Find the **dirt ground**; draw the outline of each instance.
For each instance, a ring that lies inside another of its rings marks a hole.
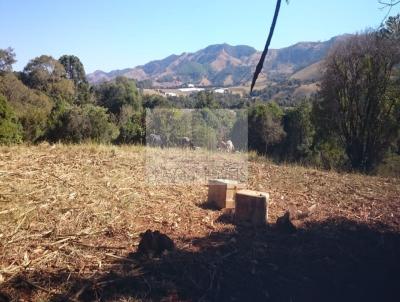
[[[243,158],[228,154],[204,155],[201,151],[147,150],[141,147],[43,145],[38,146],[0,147],[0,301],[295,301],[399,301],[400,265],[400,179],[371,177],[355,174],[341,174],[288,165],[279,166],[251,155],[247,168]],[[270,193],[268,226],[260,228],[236,226],[230,212],[216,210],[206,204],[207,192],[207,166],[210,162],[217,176],[234,176],[247,181],[247,187]],[[143,259],[136,256],[141,233],[148,229],[161,231],[174,240],[177,249],[158,258]],[[317,210],[309,217],[295,222],[297,232],[287,234],[276,228],[275,221],[290,208],[303,212],[312,205]],[[190,163],[181,167],[182,176],[159,167],[171,160]],[[149,174],[165,177],[154,182],[149,181]],[[231,168],[243,164],[238,171]]]

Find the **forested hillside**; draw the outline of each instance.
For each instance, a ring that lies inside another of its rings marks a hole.
[[[142,92],[143,83],[121,76],[109,81],[94,85],[88,82],[83,65],[77,56],[65,55],[58,59],[45,55],[32,59],[21,72],[12,72],[12,66],[16,59],[12,49],[5,49],[0,51],[0,113],[2,117],[0,125],[0,142],[4,144],[19,143],[38,143],[42,141],[74,143],[88,142],[123,144],[144,144],[146,140],[146,109],[169,108],[168,116],[158,115],[160,126],[165,118],[179,124],[185,124],[188,118],[183,109],[198,109],[191,118],[195,123],[190,132],[171,128],[169,133],[163,133],[163,127],[157,128],[163,138],[189,136],[198,147],[216,149],[219,141],[231,139],[237,147],[244,144],[234,136],[238,129],[248,129],[248,143],[240,149],[256,151],[280,161],[293,161],[329,169],[353,169],[365,172],[399,173],[397,165],[400,144],[399,133],[400,108],[399,73],[398,65],[400,61],[398,26],[400,17],[391,17],[385,25],[375,31],[344,38],[334,39],[326,43],[301,43],[287,49],[272,52],[266,68],[272,72],[293,74],[293,78],[269,84],[252,95],[221,94],[205,91],[181,97],[173,96],[147,95]],[[248,47],[231,47],[227,45],[217,45],[195,54],[186,54],[182,57],[172,56],[166,60],[153,62],[143,67],[146,73],[155,75],[172,66],[182,72],[208,64],[226,71],[227,66],[240,65],[238,60],[250,62],[248,67],[251,71],[250,57],[257,57],[257,51]],[[318,85],[311,81],[306,85],[295,77],[302,76],[301,68],[311,69],[310,64],[322,66]],[[316,91],[309,98],[303,97],[310,91]],[[335,44],[326,58],[326,52]],[[228,109],[223,113],[215,109]]]

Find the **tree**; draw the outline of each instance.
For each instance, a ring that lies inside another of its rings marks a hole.
[[[18,143],[22,142],[22,128],[18,121],[16,116],[11,107],[8,103],[4,96],[0,94],[0,144],[9,144]]]
[[[84,67],[82,63],[78,57],[71,55],[63,55],[58,61],[63,65],[66,72],[67,79],[72,80],[74,84],[76,92],[75,99],[75,103],[80,104],[84,104],[89,102],[90,98],[89,84],[86,78],[86,75]]]
[[[0,73],[7,72],[11,72],[12,70],[12,65],[16,62],[15,58],[15,54],[13,49],[9,47],[10,48],[4,49],[0,49]]]
[[[400,43],[400,14],[399,14],[395,16],[390,16],[386,21],[384,25],[380,27],[380,34],[387,39],[391,40],[395,42]],[[397,47],[400,47],[399,43]]]
[[[66,73],[63,65],[51,56],[43,55],[30,61],[26,66],[23,71],[25,83],[30,87],[36,89],[43,91],[49,91],[49,84],[53,84],[58,82],[66,78]]]
[[[124,105],[128,105],[132,106],[135,111],[140,110],[142,106],[141,102],[141,98],[139,92],[137,88],[134,80],[131,80],[124,77],[118,77],[114,80],[116,81],[104,83],[95,88],[95,92],[97,97],[97,101],[99,105],[104,107],[108,109],[112,114],[118,115]]]
[[[326,68],[321,85],[321,95],[323,99],[320,105],[322,117],[326,126],[335,129],[350,161],[352,168],[363,171],[370,172],[381,162],[390,144],[397,135],[400,117],[397,110],[400,101],[399,86],[393,79],[395,67],[400,61],[400,55],[398,47],[394,42],[376,33],[369,33],[361,35],[357,35],[337,46],[326,60]]]
[[[119,134],[118,128],[111,122],[105,108],[99,107],[88,104],[81,107],[74,105],[66,109],[60,117],[58,122],[54,126],[49,137],[52,141],[60,141],[74,143],[81,143],[86,141],[90,141],[98,143],[111,143]]]
[[[283,147],[283,157],[288,160],[295,161],[302,161],[310,159],[315,131],[314,126],[312,123],[311,115],[312,109],[311,103],[307,101],[303,101],[293,109],[287,112],[284,117],[284,129],[287,135]]]
[[[8,73],[1,77],[0,78],[0,93],[4,95],[12,108],[23,127],[23,137],[24,141],[35,142],[43,137],[47,130],[48,124],[48,119],[55,103],[48,96],[38,90],[30,89],[26,86],[12,73]]]
[[[249,136],[248,129],[249,124],[248,119],[248,114],[247,110],[239,110],[237,113],[236,120],[232,128],[230,135],[232,141],[234,145],[237,150],[246,152],[248,149],[248,134]]]
[[[217,103],[213,92],[203,91],[198,93],[195,96],[195,108],[198,109],[206,108],[213,109],[218,109],[219,107],[218,103]]]
[[[248,137],[249,149],[254,150],[261,154],[272,154],[274,147],[280,143],[286,135],[282,126],[282,119],[283,113],[279,106],[274,103],[269,103],[267,104],[257,104],[249,109],[248,122]]]
[[[116,142],[120,144],[124,144],[143,143],[145,138],[145,126],[144,115],[143,111],[135,111],[133,107],[129,105],[123,105],[120,112],[118,120],[118,124],[120,133],[116,141]]]
[[[73,55],[63,55],[63,56],[59,58],[59,62],[63,65],[66,73],[67,78],[73,81],[76,86],[77,86],[82,83],[87,83],[86,75],[83,64],[81,62],[79,58]]]

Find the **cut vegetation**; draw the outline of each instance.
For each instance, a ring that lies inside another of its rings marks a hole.
[[[282,301],[394,301],[398,290],[400,266],[398,259],[400,251],[400,180],[321,171],[294,166],[279,166],[250,154],[248,188],[270,193],[269,227],[256,229],[236,227],[229,212],[216,211],[205,204],[207,188],[199,183],[180,185],[150,185],[145,177],[146,149],[142,147],[75,146],[43,144],[35,147],[0,147],[0,301],[10,301],[250,301],[263,300]],[[176,249],[155,259],[140,259],[135,255],[141,234],[149,229],[161,231],[175,241]],[[302,220],[294,221],[297,231],[291,235],[275,230],[275,221],[290,208],[304,212],[311,207],[315,208],[313,214]],[[147,149],[162,160],[182,158],[186,161],[199,157],[202,151]],[[220,162],[229,161],[234,154],[209,154],[209,160],[216,156]]]

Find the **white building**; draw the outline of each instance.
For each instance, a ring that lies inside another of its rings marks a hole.
[[[227,89],[221,88],[217,88],[219,89],[215,89],[214,92],[216,93],[223,94],[227,93]]]
[[[198,92],[206,90],[204,88],[200,88],[192,87],[190,88],[183,88],[179,89],[179,91],[184,92]]]

